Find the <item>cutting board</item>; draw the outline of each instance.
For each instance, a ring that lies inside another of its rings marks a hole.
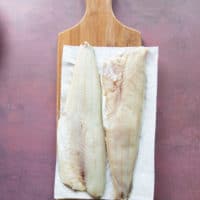
[[[64,45],[79,45],[85,41],[89,42],[92,46],[141,46],[141,36],[140,32],[134,29],[128,27],[117,20],[112,10],[112,0],[86,0],[86,10],[85,14],[79,23],[71,28],[59,33],[58,38],[57,63],[57,120],[59,119],[60,107],[61,82],[61,74],[62,54]]]

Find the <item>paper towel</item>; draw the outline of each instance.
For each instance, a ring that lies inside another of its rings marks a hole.
[[[141,134],[140,138],[139,151],[133,176],[133,180],[132,189],[129,198],[131,200],[153,200],[154,190],[154,158],[155,136],[156,108],[157,86],[158,53],[158,47],[145,47],[148,48],[148,53],[146,65],[147,87],[144,107],[143,114]],[[60,117],[62,117],[63,107],[63,103],[66,99],[69,85],[72,77],[72,72],[78,51],[79,46],[64,46],[63,50],[62,63],[61,88],[61,104]],[[63,185],[59,177],[58,170],[58,163],[56,163],[55,181],[54,194],[54,199],[70,199],[74,198],[79,199],[93,199],[85,192],[76,192],[67,187]],[[130,48],[138,48],[136,47],[94,47],[99,71],[101,73],[104,61],[121,53]],[[106,187],[105,192],[102,199],[113,199],[114,193],[109,167],[107,165],[106,176]]]

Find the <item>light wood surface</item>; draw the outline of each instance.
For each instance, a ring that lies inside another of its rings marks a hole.
[[[112,0],[86,0],[86,10],[85,14],[79,23],[71,28],[59,33],[58,40],[57,65],[57,119],[59,118],[60,106],[60,99],[61,77],[61,69],[63,45],[79,45],[85,41],[88,41],[91,45],[98,46],[141,46],[141,34],[137,31],[124,25],[116,19],[113,13],[112,8]]]
[[[141,46],[141,34],[136,30],[128,27],[124,25],[116,19],[112,10],[112,0],[86,0],[86,10],[85,14],[79,23],[71,28],[59,33],[58,40],[57,65],[57,120],[59,119],[60,109],[61,80],[61,71],[62,57],[63,45],[79,45],[85,41],[89,42],[92,46]]]

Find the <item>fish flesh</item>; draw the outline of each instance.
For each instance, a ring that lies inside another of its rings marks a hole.
[[[127,199],[132,185],[132,181],[133,173],[138,151],[139,139],[141,125],[142,113],[145,95],[146,79],[145,68],[145,64],[147,52],[147,48],[141,47],[136,49],[130,49],[118,56],[105,62],[103,68],[101,80],[102,82],[104,103],[103,108],[103,121],[106,134],[106,142],[109,164],[111,171],[112,180],[114,187],[116,199]]]
[[[87,42],[80,46],[80,47],[76,62],[73,71],[72,79],[62,115],[59,120],[58,124],[57,147],[59,173],[61,180],[64,184],[75,190],[86,191],[93,197],[100,197],[104,193],[105,183],[105,175],[106,155],[105,138],[102,117],[102,100],[100,77],[98,71],[94,49]]]

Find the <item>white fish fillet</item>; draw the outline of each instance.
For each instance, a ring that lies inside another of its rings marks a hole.
[[[98,72],[94,50],[89,44],[83,44],[80,48],[76,64],[74,68],[72,81],[70,87],[65,106],[64,108],[65,112],[60,120],[58,125],[57,148],[60,177],[63,183],[69,186],[73,189],[82,191],[86,190],[89,194],[95,197],[99,197],[103,194],[105,185],[105,142],[102,118],[101,99],[101,93],[100,78]]]
[[[108,154],[108,158],[114,187],[115,189],[115,199],[126,199],[128,197],[132,183],[132,177],[138,150],[140,128],[141,126],[141,119],[144,99],[146,82],[145,67],[145,63],[147,51],[145,48],[141,47],[136,50],[132,49],[117,57],[106,62],[103,69],[102,82],[105,102],[104,103],[104,126],[106,133],[106,142]]]

